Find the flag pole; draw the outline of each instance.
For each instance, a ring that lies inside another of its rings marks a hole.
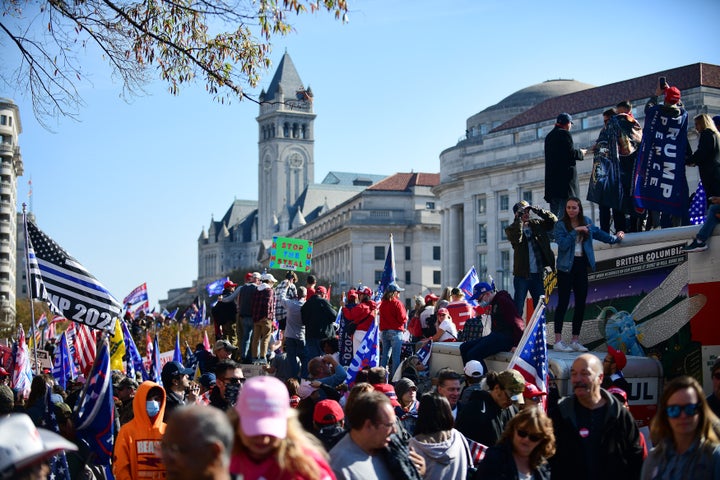
[[[33,295],[33,291],[31,288],[30,265],[29,254],[29,239],[27,227],[27,220],[26,205],[23,201],[22,208],[25,244],[26,270],[26,286],[30,303],[31,327],[31,334],[34,340],[35,338],[36,328]],[[33,341],[34,365],[35,375],[39,375],[39,368],[37,354],[37,341]]]

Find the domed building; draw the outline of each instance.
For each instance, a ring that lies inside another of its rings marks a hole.
[[[544,198],[544,138],[554,126],[557,115],[563,112],[571,113],[574,121],[572,133],[576,145],[583,147],[593,145],[603,124],[602,111],[628,98],[634,105],[633,114],[643,124],[645,103],[654,93],[659,76],[665,76],[681,90],[684,104],[691,118],[700,113],[716,114],[720,109],[720,66],[698,63],[598,87],[574,80],[551,80],[522,89],[467,119],[465,134],[457,144],[440,153],[440,184],[433,189],[442,208],[441,235],[443,285],[456,285],[473,264],[483,280],[488,274],[494,277],[498,288],[512,292],[512,247],[505,237],[504,228],[513,220],[512,206],[521,199],[548,209]],[[587,191],[592,158],[587,156],[577,167],[580,187],[583,199]],[[583,201],[585,214],[597,220],[596,205]],[[693,191],[697,183],[697,169],[688,169],[688,183]],[[694,147],[698,142],[691,138],[690,142]]]

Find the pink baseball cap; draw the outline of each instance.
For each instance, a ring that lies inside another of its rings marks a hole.
[[[235,408],[239,415],[242,430],[245,435],[249,436],[266,435],[283,439],[287,436],[287,423],[290,407],[288,391],[283,382],[272,376],[257,376],[247,379],[240,391]]]

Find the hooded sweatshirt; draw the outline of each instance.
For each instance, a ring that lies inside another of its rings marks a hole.
[[[149,381],[145,381],[139,387],[133,400],[134,419],[121,427],[116,440],[113,457],[113,473],[116,480],[165,479],[166,475],[165,469],[160,456],[160,443],[165,431],[166,425],[163,421],[166,402],[165,390],[156,383]],[[162,396],[159,413],[152,419],[148,416],[146,404],[149,391],[155,387],[162,388]]]
[[[469,446],[464,436],[454,429],[430,435],[425,434],[414,437],[409,440],[409,447],[424,457],[426,464],[426,473],[423,480],[444,479],[453,479],[464,480],[467,475],[467,468],[471,466]]]

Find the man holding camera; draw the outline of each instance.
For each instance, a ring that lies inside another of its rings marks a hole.
[[[514,290],[514,302],[520,316],[523,316],[525,300],[529,291],[536,307],[540,297],[544,292],[543,276],[546,266],[554,270],[555,262],[555,256],[550,247],[549,233],[553,231],[557,218],[551,211],[542,209],[537,206],[531,206],[527,201],[523,200],[513,205],[514,222],[505,229],[506,236],[513,246],[514,254],[513,278]]]

